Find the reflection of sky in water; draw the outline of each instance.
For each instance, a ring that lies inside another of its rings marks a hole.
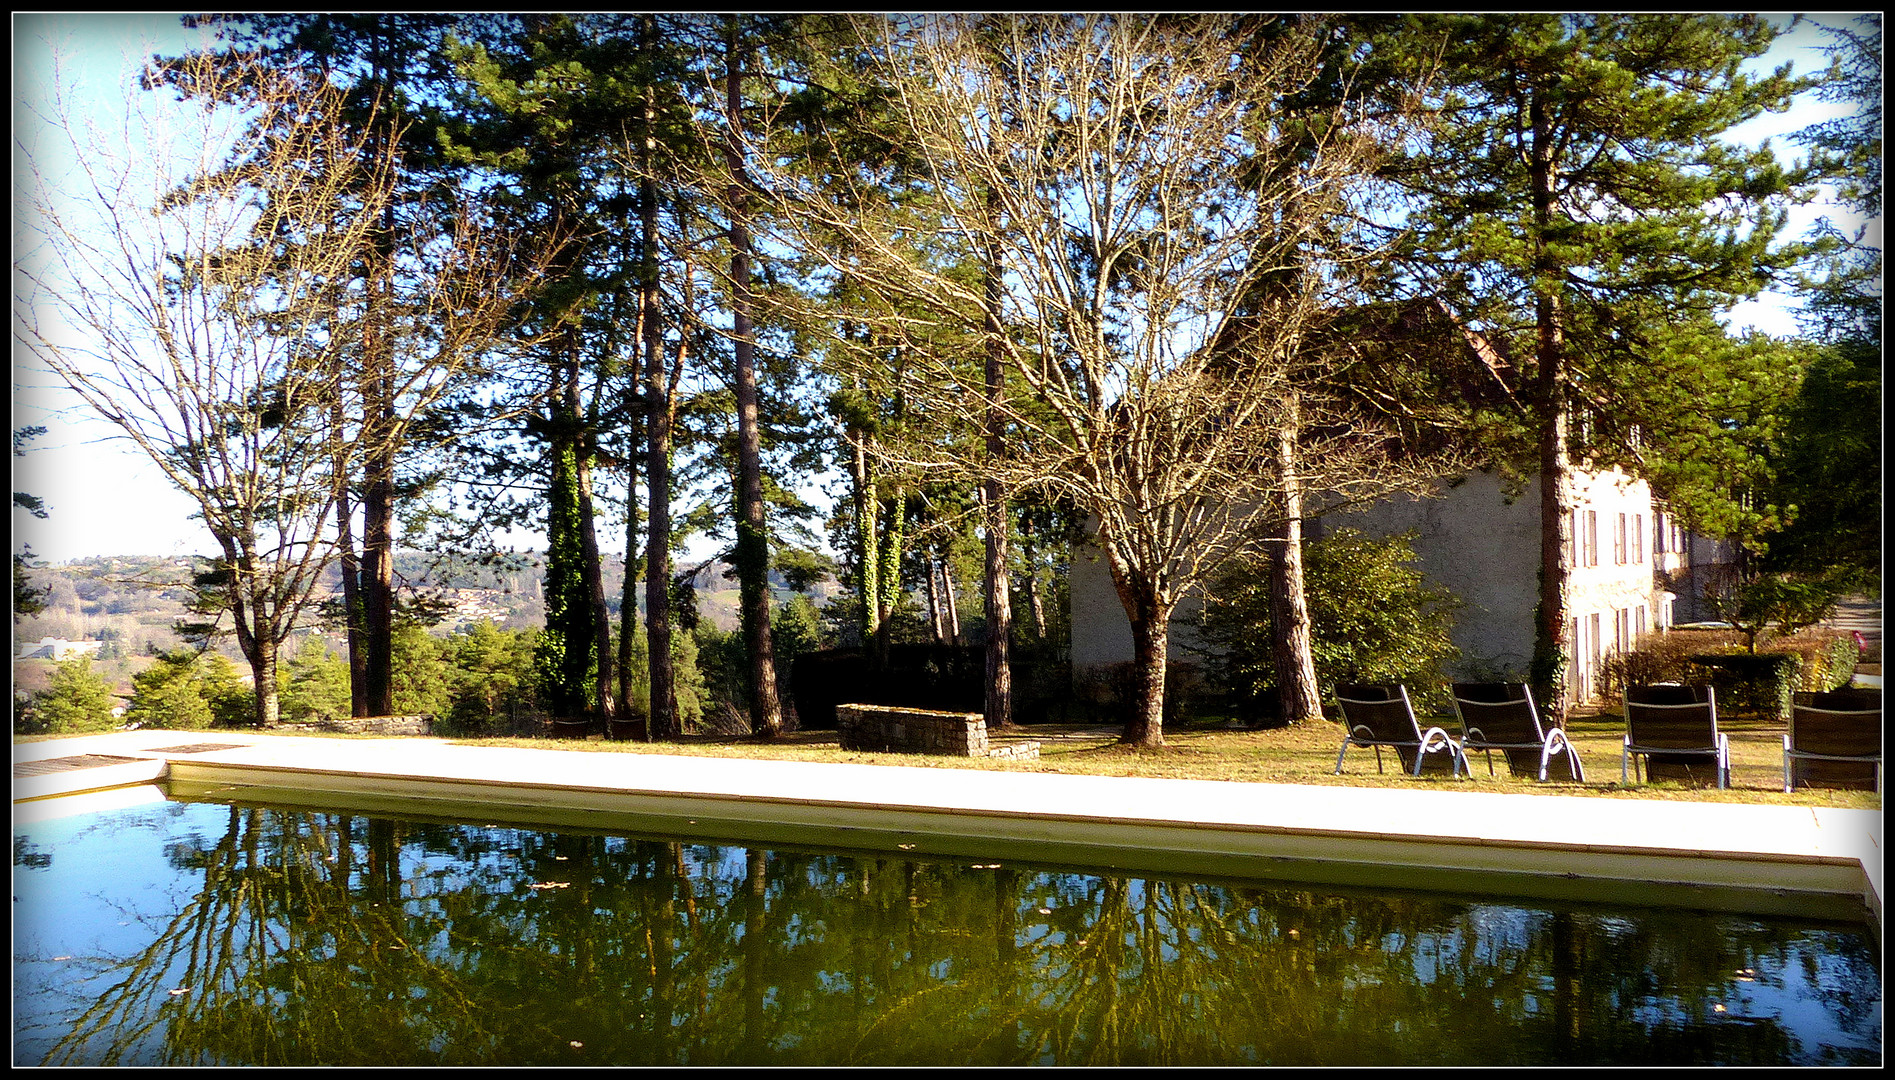
[[[752,1009],[793,1014],[813,1001],[885,993],[909,956],[930,996],[969,987],[937,1026],[974,1025],[992,997],[1018,992],[1035,1013],[1012,1021],[1028,1043],[1077,1015],[1070,1038],[1091,1037],[1090,995],[1117,996],[1162,983],[1161,1004],[1181,1016],[1233,1018],[1217,1052],[1244,1061],[1330,1054],[1317,1063],[1348,1063],[1352,1045],[1368,1059],[1417,1064],[1480,1063],[1510,1038],[1525,1042],[1587,992],[1585,1022],[1620,1040],[1654,1028],[1712,1044],[1747,1025],[1767,1028],[1751,1042],[1771,1045],[1780,1026],[1788,1064],[1879,1063],[1880,980],[1865,930],[1684,912],[1553,911],[1490,901],[1320,893],[1291,886],[1197,885],[983,864],[909,863],[884,852],[864,859],[813,855],[770,882],[769,902],[758,906],[746,880],[754,855],[736,844],[686,843],[675,848],[699,925],[724,927],[729,954],[703,954],[708,992],[723,990],[746,972],[745,939],[759,932],[775,963],[808,963],[756,995]],[[205,861],[232,838],[233,810],[213,804],[164,804],[16,825],[14,842],[15,1064],[38,1064],[81,1014],[129,982],[123,961],[147,949],[206,895]],[[455,919],[429,921],[457,905],[504,902],[518,937],[493,948],[609,951],[610,941],[580,946],[552,914],[561,902],[579,903],[580,858],[596,861],[583,932],[592,933],[645,902],[613,875],[641,865],[656,846],[613,836],[568,857],[567,839],[501,826],[411,828],[398,846],[399,925],[428,964],[470,971],[488,962]],[[125,1060],[157,1060],[164,1051],[166,1025],[214,988],[184,985],[184,948],[132,977],[148,986],[157,1023]],[[285,834],[265,827],[246,833],[267,867],[259,881],[288,895],[298,873],[320,879],[339,854],[321,846],[301,852],[315,870],[271,865]],[[1582,957],[1596,958],[1619,982],[1578,991],[1553,959],[1559,919]],[[778,1052],[831,1053],[820,1018],[782,1028],[769,1043]],[[914,878],[882,895],[884,924],[867,919],[868,866]],[[293,1015],[301,1002],[270,976],[242,984],[255,1002]],[[992,987],[977,986],[996,948],[1028,957],[1029,968]],[[299,963],[348,960],[340,935],[300,939]],[[271,922],[262,964],[281,965],[294,931]],[[1308,1043],[1263,1044],[1276,1024],[1312,1026]],[[345,865],[361,876],[368,861],[359,814]],[[1705,940],[1737,959],[1724,970],[1703,970]],[[1675,960],[1676,970],[1623,970],[1639,956]],[[1071,1064],[1051,1042],[1023,1060]],[[863,892],[835,892],[837,880],[857,873]],[[271,812],[243,811],[237,820],[276,821]],[[1528,1024],[1510,1037],[1482,1025]],[[424,994],[423,988],[380,988],[401,998]],[[895,934],[885,924],[890,911],[907,920]],[[439,1052],[454,1036],[438,1033],[428,1045]],[[1372,1024],[1335,1033],[1321,1024]],[[1584,1051],[1609,1057],[1615,1047],[1590,1045]],[[795,906],[792,890],[821,900]],[[1469,1031],[1433,1031],[1463,1021]],[[863,956],[883,966],[858,971]]]

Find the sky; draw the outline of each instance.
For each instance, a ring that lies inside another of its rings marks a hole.
[[[13,550],[29,547],[36,558],[52,564],[103,555],[188,555],[212,550],[209,536],[193,517],[194,505],[164,481],[144,456],[113,436],[106,423],[74,413],[69,396],[53,387],[15,340],[11,426],[44,426],[48,432],[28,444],[28,453],[13,458],[14,489],[40,496],[49,513],[44,521],[13,510]],[[21,142],[32,143],[43,127],[22,105],[41,100],[50,80],[52,55],[57,51],[66,70],[83,79],[82,100],[103,116],[122,108],[139,61],[155,52],[178,53],[198,39],[180,26],[177,14],[15,14],[13,18],[15,233],[16,260],[31,237],[30,223],[21,222]],[[1813,47],[1822,40],[1813,23],[1806,22],[1779,39],[1760,64],[1768,68],[1790,60],[1799,74],[1824,67],[1828,61]],[[1793,334],[1797,327],[1786,297],[1768,295],[1732,309],[1731,325],[1781,335]],[[1763,117],[1736,133],[1749,140],[1775,136],[1771,145],[1782,153],[1792,149],[1782,135],[1836,114],[1834,107],[1813,103],[1788,115]],[[1816,205],[1796,210],[1784,235],[1801,235],[1823,209]],[[1841,23],[1848,16],[1819,14],[1813,20]]]

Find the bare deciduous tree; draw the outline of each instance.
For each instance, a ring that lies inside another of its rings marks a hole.
[[[166,102],[162,88],[134,98],[122,129],[103,130],[73,113],[69,97],[56,95],[46,126],[64,134],[71,165],[55,173],[46,155],[32,156],[29,222],[44,241],[15,261],[14,337],[85,405],[150,458],[171,483],[193,500],[219,551],[216,587],[255,680],[258,723],[275,722],[277,651],[311,603],[334,550],[342,494],[349,469],[407,434],[407,426],[486,348],[518,289],[532,281],[534,270],[511,264],[512,245],[491,229],[471,202],[457,207],[447,229],[397,242],[408,257],[398,284],[410,342],[424,342],[393,374],[398,416],[351,417],[344,394],[352,351],[361,348],[364,298],[355,269],[374,249],[386,249],[384,211],[391,194],[392,151],[343,123],[341,92],[318,74],[252,62],[187,58],[147,72],[147,85],[176,90],[179,100]]]
[[[1267,541],[1283,515],[1285,477],[1314,503],[1419,489],[1425,469],[1391,454],[1387,436],[1321,393],[1304,341],[1338,306],[1371,252],[1353,241],[1380,132],[1337,107],[1320,116],[1285,104],[1320,76],[1321,26],[1304,16],[1254,24],[1187,17],[1006,16],[865,20],[921,170],[905,200],[876,197],[892,173],[811,174],[765,145],[748,152],[757,193],[776,200],[778,241],[822,256],[886,300],[883,311],[928,310],[984,339],[1003,369],[998,384],[972,358],[926,349],[927,329],[912,317],[883,327],[915,341],[907,464],[1055,494],[1089,515],[1133,631],[1141,692],[1124,741],[1160,745],[1170,614],[1229,555]],[[954,430],[1004,434],[1004,452],[930,456],[927,446],[955,447]],[[1298,459],[1283,459],[1286,430]]]

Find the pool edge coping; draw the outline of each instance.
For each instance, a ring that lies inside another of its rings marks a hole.
[[[14,802],[177,778],[204,783],[199,771],[262,789],[347,792],[441,800],[458,788],[472,801],[502,789],[538,794],[519,805],[583,810],[585,800],[665,800],[730,808],[744,805],[805,808],[802,819],[839,815],[853,821],[868,815],[898,813],[936,820],[955,818],[984,821],[970,836],[999,823],[1051,825],[1090,832],[1101,847],[1122,846],[1099,836],[1116,836],[1127,847],[1135,830],[1165,830],[1165,836],[1207,838],[1200,852],[1213,853],[1208,837],[1250,837],[1236,846],[1257,845],[1261,836],[1292,848],[1328,840],[1374,850],[1378,843],[1391,851],[1461,852],[1461,856],[1432,864],[1442,872],[1515,872],[1523,865],[1533,874],[1558,874],[1543,867],[1543,859],[1577,855],[1599,863],[1664,866],[1684,872],[1696,864],[1721,869],[1678,881],[1779,892],[1783,885],[1760,874],[1798,866],[1801,881],[1848,878],[1847,887],[1799,886],[1803,891],[1860,897],[1870,928],[1880,937],[1882,920],[1880,811],[1808,807],[1729,807],[1719,804],[1662,802],[1663,807],[1696,807],[1701,815],[1726,810],[1769,812],[1736,816],[1808,820],[1796,830],[1820,832],[1827,817],[1849,822],[1857,815],[1873,815],[1875,825],[1864,838],[1868,847],[1858,853],[1687,847],[1599,839],[1588,843],[1480,835],[1473,832],[1419,833],[1324,824],[1196,819],[1185,817],[959,805],[911,799],[893,801],[837,797],[833,794],[696,790],[681,784],[658,785],[454,775],[452,768],[425,775],[412,768],[414,753],[454,745],[440,739],[404,739],[410,760],[395,763],[305,764],[267,760],[270,743],[254,741],[233,750],[167,755],[164,747],[125,745],[129,740],[81,736],[87,746],[110,746],[114,753],[148,760],[23,778],[14,782]],[[1496,798],[1540,800],[1583,797],[1525,794],[1347,789],[1377,795],[1336,797],[1336,788],[1295,785],[1250,785],[1229,781],[1186,781],[1130,777],[1072,777],[1056,774],[927,768],[920,770],[939,784],[999,776],[1056,781],[1042,788],[1087,788],[1160,791],[1167,788],[1249,794],[1244,787],[1266,788],[1279,800],[1314,792],[1339,804],[1364,802],[1400,805],[1415,797],[1437,795],[1444,799]],[[882,776],[913,767],[836,763],[738,761],[718,758],[688,758],[729,772],[811,777],[826,770],[888,770]],[[550,761],[536,755],[581,753],[585,751],[456,746],[444,756],[470,760],[469,753],[524,754],[546,766]],[[37,751],[81,741],[76,738],[15,745],[15,763],[65,755]],[[1625,883],[1639,879],[1593,867],[1598,880]],[[370,746],[357,740],[319,740],[329,748]],[[1746,884],[1731,881],[1742,866],[1754,867]],[[587,758],[625,761],[622,755],[588,754]],[[181,733],[147,733],[175,743]],[[432,787],[434,796],[415,790],[417,785]],[[1695,811],[1666,811],[1681,819]],[[734,814],[726,819],[738,822],[753,819]],[[293,742],[315,750],[306,737]],[[1564,877],[1583,876],[1569,866]],[[857,828],[861,825],[838,822],[837,828]],[[1401,864],[1425,868],[1426,861]]]

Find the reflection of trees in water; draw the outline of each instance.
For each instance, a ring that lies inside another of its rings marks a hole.
[[[1823,1061],[1774,1020],[1742,1017],[1737,972],[1766,985],[1789,966],[1827,964],[1821,984],[1837,1023],[1872,1048],[1879,1042],[1879,979],[1860,937],[1797,949],[1781,929],[1736,918],[1648,912],[1627,920],[1587,910],[1540,911],[1422,896],[1354,895],[825,854],[231,808],[223,835],[172,852],[203,887],[142,952],[116,963],[113,984],[48,1058],[49,1063],[688,1063],[1086,1064]]]

